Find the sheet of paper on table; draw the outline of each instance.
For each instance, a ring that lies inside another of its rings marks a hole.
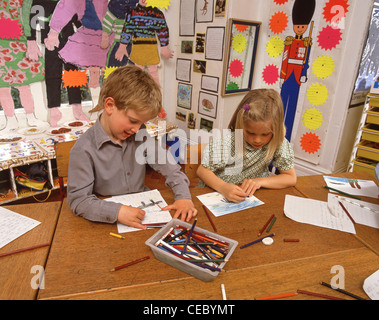
[[[362,180],[343,178],[334,177],[328,176],[324,176],[324,179],[328,187],[333,188],[346,193],[357,196],[363,196],[375,198],[378,198],[379,193],[379,189],[375,182],[370,180]]]
[[[367,295],[373,300],[379,300],[379,270],[365,280],[364,283],[363,288]]]
[[[0,248],[1,248],[8,244],[19,237],[31,230],[40,224],[40,222],[7,209],[0,206]]]
[[[171,215],[169,211],[162,211],[161,208],[166,207],[167,204],[158,190],[150,190],[152,191],[116,196],[105,199],[106,201],[110,201],[123,204],[129,206],[139,208],[145,211],[146,213],[144,218],[141,224],[150,224],[167,223],[172,219]],[[117,222],[118,233],[123,233],[137,231],[141,231],[141,229],[130,227],[125,225]]]
[[[216,192],[206,194],[197,196],[198,199],[217,217],[232,213],[259,206],[265,203],[254,196],[248,198],[247,199],[239,203],[228,202],[222,194]]]

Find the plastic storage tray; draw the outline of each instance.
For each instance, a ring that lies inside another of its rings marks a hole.
[[[150,247],[154,254],[157,259],[174,267],[203,281],[207,281],[207,282],[215,280],[219,273],[219,271],[214,271],[202,268],[192,263],[188,262],[165,251],[155,246],[155,243],[161,239],[168,231],[169,233],[170,228],[178,225],[190,229],[192,225],[177,219],[173,219],[144,243]],[[238,244],[238,242],[234,240],[227,238],[217,234],[212,233],[204,229],[195,226],[194,231],[196,231],[214,238],[221,241],[229,243],[229,251],[224,260],[230,260],[231,256]],[[221,263],[219,268],[223,268],[226,262]]]

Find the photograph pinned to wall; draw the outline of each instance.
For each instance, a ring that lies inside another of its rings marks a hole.
[[[181,0],[180,2],[179,31],[179,36],[194,36],[195,34],[195,0]]]
[[[192,41],[185,40],[181,42],[181,53],[188,54],[192,54],[193,52],[193,41]]]
[[[200,130],[205,130],[209,132],[211,132],[213,128],[213,121],[203,118],[201,118],[200,121]]]
[[[195,129],[196,127],[196,116],[193,112],[189,112],[188,115],[187,128],[191,129]]]
[[[186,122],[187,116],[187,112],[179,108],[176,108],[176,119],[180,121]]]
[[[178,84],[177,104],[177,105],[182,108],[191,110],[192,100],[192,86],[191,84],[179,83]]]
[[[219,86],[219,77],[204,75],[202,75],[201,84],[201,89],[204,90],[215,92],[218,92]]]
[[[196,22],[198,23],[213,22],[213,18],[214,0],[196,0]]]
[[[229,19],[228,28],[228,35],[226,53],[226,59],[224,59],[224,65],[221,96],[245,93],[251,89],[253,79],[256,55],[260,30],[261,22],[249,21],[245,20]]]
[[[199,95],[198,112],[199,114],[210,117],[216,119],[217,114],[218,100],[218,96],[216,95],[201,91],[200,91]]]
[[[223,27],[208,27],[207,30],[206,37],[205,58],[211,60],[216,60],[221,61],[223,60],[224,50],[224,44],[225,28]]]
[[[176,74],[176,79],[179,81],[190,82],[191,80],[191,60],[189,59],[183,59],[179,58],[177,59]]]
[[[194,60],[193,65],[193,72],[198,73],[205,74],[206,72],[206,68],[207,62],[203,60]]]
[[[205,40],[206,36],[205,33],[196,33],[196,44],[195,51],[198,53],[204,53],[205,51]]]
[[[225,18],[226,14],[226,7],[227,0],[215,0],[215,18]]]

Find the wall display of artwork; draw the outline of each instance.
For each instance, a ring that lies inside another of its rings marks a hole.
[[[216,119],[217,114],[218,100],[218,96],[213,94],[208,93],[203,91],[200,91],[199,96],[198,109],[198,113],[203,115],[206,116]]]
[[[192,85],[188,84],[180,83],[178,83],[177,105],[182,108],[191,110],[192,102]]]

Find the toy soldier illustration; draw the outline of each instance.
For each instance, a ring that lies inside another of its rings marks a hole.
[[[293,7],[292,17],[293,21],[293,28],[295,33],[295,37],[289,36],[284,40],[285,48],[283,54],[282,65],[280,77],[281,89],[281,96],[283,101],[284,109],[285,124],[287,129],[286,137],[290,142],[293,126],[301,84],[307,82],[307,72],[309,68],[309,60],[312,44],[313,21],[311,24],[310,32],[308,37],[303,38],[304,34],[307,30],[314,14],[316,4],[315,0],[296,0]]]

